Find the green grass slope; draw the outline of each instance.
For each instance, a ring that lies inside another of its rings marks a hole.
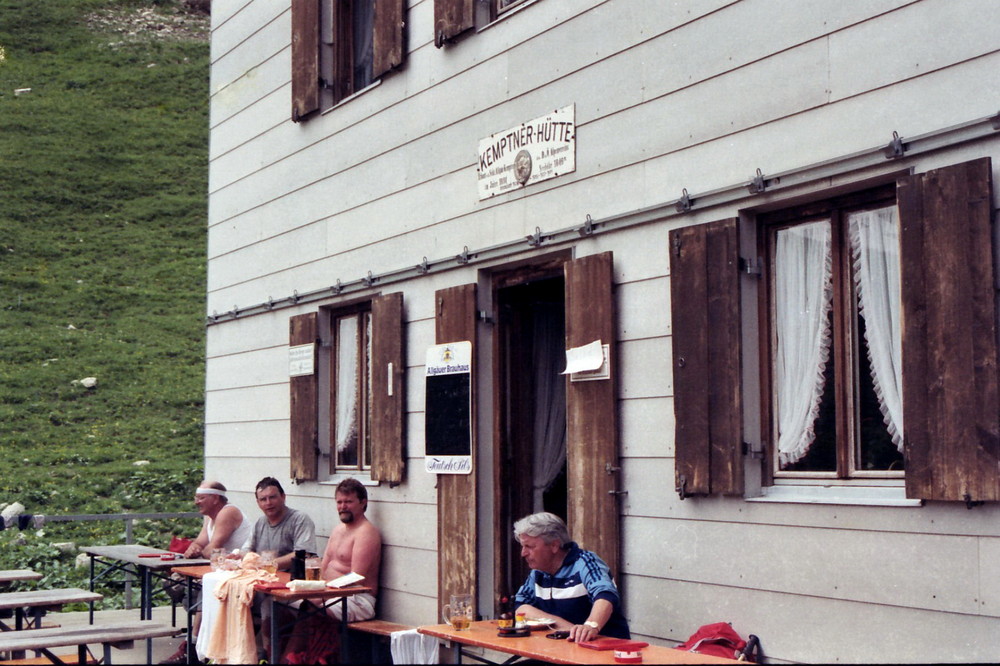
[[[167,0],[0,0],[0,221],[0,503],[20,501],[28,513],[51,515],[192,510],[191,497],[202,470],[205,245],[208,119],[208,16],[186,11],[182,2]],[[12,538],[43,550],[50,541],[113,542],[122,537],[123,523],[101,523],[64,527],[53,524],[41,534],[0,532],[0,569],[31,562],[12,562]],[[138,538],[156,542],[170,529],[189,531],[188,526],[151,525],[137,531]],[[80,381],[90,376],[98,382],[90,388]]]

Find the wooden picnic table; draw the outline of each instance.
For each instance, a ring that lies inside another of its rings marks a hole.
[[[353,585],[341,588],[325,588],[321,590],[306,590],[295,592],[285,587],[291,578],[289,572],[279,571],[276,575],[278,580],[275,584],[266,586],[258,585],[256,589],[258,594],[262,595],[265,608],[265,615],[270,615],[270,663],[280,663],[280,644],[283,631],[292,630],[294,626],[312,615],[325,612],[327,607],[336,603],[341,603],[342,617],[347,618],[347,597],[361,593],[370,593],[372,588],[361,585]],[[281,625],[274,606],[292,606],[295,602],[307,600],[313,604],[312,609],[301,609],[292,616],[287,625]],[[212,572],[211,566],[182,566],[173,568],[174,572],[186,577],[190,584],[203,579],[205,575]],[[349,642],[348,624],[344,621],[341,625],[341,659]],[[197,657],[189,648],[189,658]],[[207,631],[203,619],[202,631]]]
[[[89,603],[102,599],[102,595],[94,592],[77,588],[61,588],[59,589],[42,589],[0,593],[0,610],[14,609],[15,615],[15,627],[11,628],[0,620],[0,628],[5,632],[22,630],[31,625],[25,621],[29,612],[33,615],[36,628],[44,610],[57,610],[66,604],[75,603]]]
[[[16,569],[14,570],[0,570],[0,585],[8,584],[12,582],[30,580],[37,580],[42,578],[42,574],[33,571],[28,569]]]
[[[103,647],[103,664],[111,664],[111,648],[128,649],[133,646],[134,641],[174,635],[179,631],[171,625],[153,623],[146,620],[124,624],[90,625],[68,628],[60,627],[18,632],[0,632],[0,650],[21,653],[31,650],[42,653],[54,664],[62,663],[57,656],[52,654],[49,649],[76,645],[78,652],[78,663],[83,664],[87,663],[87,645],[100,643]]]
[[[450,660],[444,659],[441,663],[460,663],[464,646],[485,648],[512,656],[511,661],[517,657],[552,663],[571,664],[615,664],[614,650],[595,650],[582,647],[566,640],[555,640],[544,637],[548,630],[532,631],[526,636],[521,637],[499,636],[496,619],[473,622],[469,630],[457,631],[447,624],[417,627],[417,632],[441,639],[451,651]],[[649,664],[731,664],[746,663],[731,659],[688,652],[661,646],[650,645],[639,649],[643,662]],[[491,663],[476,655],[468,655],[479,661]]]

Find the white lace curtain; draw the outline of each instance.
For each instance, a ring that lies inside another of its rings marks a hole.
[[[799,460],[808,450],[814,439],[814,427],[824,386],[824,370],[829,356],[831,337],[829,313],[832,299],[831,270],[832,263],[830,222],[821,221],[782,229],[778,232],[775,259],[776,375],[778,414],[778,446],[779,464],[783,467]]]
[[[350,456],[356,450],[358,429],[357,418],[357,376],[359,365],[358,348],[358,315],[339,318],[338,323],[337,350],[336,407],[336,448],[339,462],[347,462],[343,456]]]
[[[775,368],[778,408],[778,442],[779,462],[782,467],[801,460],[815,439],[814,427],[825,383],[824,371],[829,358],[831,339],[832,271],[831,227],[828,221],[819,221],[778,231],[775,262],[775,308],[777,347]],[[895,445],[902,451],[902,435],[900,295],[899,233],[895,206],[854,213],[848,217],[848,231],[859,309],[865,323],[865,337],[875,390],[884,421]]]
[[[860,313],[865,323],[865,336],[875,389],[883,419],[895,445],[901,453],[903,448],[902,383],[901,358],[899,232],[895,206],[851,214],[849,218],[849,230],[856,287],[858,292]]]

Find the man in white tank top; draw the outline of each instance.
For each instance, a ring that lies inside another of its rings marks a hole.
[[[209,558],[213,550],[219,548],[229,553],[236,549],[246,552],[249,546],[253,531],[253,524],[238,507],[229,504],[226,495],[226,486],[216,481],[204,480],[195,491],[195,505],[204,518],[201,532],[183,554],[184,558]],[[160,663],[187,663],[187,643],[183,642],[175,654]],[[201,611],[195,614],[193,625],[193,635],[198,636],[201,626]]]
[[[183,555],[188,558],[209,557],[213,549],[221,548],[230,553],[235,549],[247,550],[253,531],[253,523],[249,521],[238,507],[228,504],[225,486],[216,481],[204,480],[195,493],[195,504],[200,513],[204,516],[202,530]]]

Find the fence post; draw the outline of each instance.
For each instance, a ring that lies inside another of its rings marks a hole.
[[[132,573],[126,570],[124,585],[124,598],[125,608],[129,610],[133,608],[132,599],[133,599],[132,590]],[[124,521],[125,523],[125,542],[128,546],[133,543],[133,519],[127,516]]]

